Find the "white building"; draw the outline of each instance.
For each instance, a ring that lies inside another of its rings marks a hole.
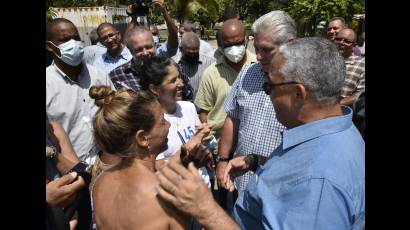
[[[98,27],[99,24],[106,22],[108,22],[116,25],[121,32],[125,31],[127,24],[131,19],[126,13],[126,7],[121,7],[119,8],[107,6],[100,6],[96,7],[78,7],[56,8],[51,8],[52,11],[56,13],[55,18],[65,18],[71,21],[75,24],[78,29],[81,39],[84,41],[85,45],[90,45],[90,41],[88,35],[93,29]]]

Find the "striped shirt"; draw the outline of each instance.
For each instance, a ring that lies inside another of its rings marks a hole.
[[[350,57],[345,60],[346,71],[346,75],[343,87],[342,88],[341,95],[342,97],[346,97],[353,96],[354,95],[358,97],[365,89],[365,58],[363,57],[358,57],[352,54]]]
[[[212,64],[216,61],[213,57],[209,57],[204,55],[199,54],[199,59],[197,63],[192,63],[188,62],[182,58],[174,56],[173,58],[175,62],[177,62],[181,69],[184,74],[189,78],[189,82],[192,87],[194,91],[194,99],[196,95],[198,90],[198,88],[200,83],[203,75],[203,72]]]
[[[233,156],[240,155],[256,154],[264,156],[268,156],[282,142],[282,133],[286,128],[277,120],[275,111],[269,96],[265,94],[262,88],[263,83],[267,80],[267,75],[262,70],[260,63],[249,65],[242,69],[233,85],[231,90],[224,104],[225,112],[233,118],[240,120],[238,131],[238,135],[237,146]],[[242,176],[235,178],[235,185],[239,193],[245,190],[249,180],[253,174],[251,171]]]

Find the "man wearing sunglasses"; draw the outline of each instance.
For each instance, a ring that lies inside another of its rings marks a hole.
[[[158,190],[159,195],[183,211],[192,215],[206,229],[236,229],[302,229],[306,230],[321,229],[343,230],[347,229],[362,230],[365,222],[365,148],[363,139],[352,121],[352,108],[339,105],[339,97],[345,74],[344,61],[337,48],[330,40],[318,37],[308,37],[294,40],[279,47],[271,62],[268,81],[264,86],[265,93],[268,93],[277,118],[286,128],[283,132],[283,141],[269,156],[263,166],[259,160],[264,157],[256,155],[239,156],[230,161],[225,171],[224,182],[226,188],[233,190],[233,178],[249,170],[255,171],[245,191],[239,195],[234,207],[233,221],[214,200],[192,164],[187,169],[176,162],[172,162],[159,170],[157,177],[160,183]],[[264,123],[270,122],[264,119]]]
[[[341,95],[341,104],[352,106],[359,96],[365,89],[365,58],[363,57],[354,55],[353,49],[356,44],[356,33],[351,29],[348,28],[340,30],[335,39],[335,42],[338,46],[341,53],[345,60],[346,70],[346,76]]]
[[[113,24],[109,23],[103,23],[98,26],[97,31],[99,38],[100,42],[107,48],[107,51],[101,55],[97,57],[93,64],[95,66],[103,70],[108,74],[112,70],[121,65],[131,60],[132,59],[132,55],[129,50],[126,46],[122,44],[122,39],[120,32],[115,28]]]

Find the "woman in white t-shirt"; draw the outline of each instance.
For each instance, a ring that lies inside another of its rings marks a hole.
[[[158,165],[162,165],[161,160],[167,161],[180,149],[182,145],[193,137],[196,132],[196,127],[201,124],[195,107],[193,103],[186,101],[182,101],[182,89],[184,85],[179,70],[178,66],[171,58],[157,57],[153,57],[146,61],[145,61],[140,71],[142,76],[140,82],[142,89],[151,91],[152,93],[156,95],[164,111],[164,118],[171,124],[167,138],[168,138],[168,149],[160,153],[157,157]],[[201,175],[205,183],[210,186],[209,176],[205,167],[202,167],[198,170]]]

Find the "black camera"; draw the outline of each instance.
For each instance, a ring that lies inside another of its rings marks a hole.
[[[131,8],[131,12],[128,11],[128,8],[126,12],[129,16],[147,16],[149,13],[149,9],[146,4],[144,0],[132,0],[131,3],[132,7]]]

